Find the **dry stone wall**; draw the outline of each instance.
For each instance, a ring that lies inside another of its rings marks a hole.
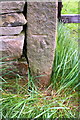
[[[23,53],[23,49],[25,36],[23,29],[23,27],[27,22],[27,20],[26,20],[24,15],[23,14],[25,3],[25,1],[2,1],[4,2],[0,2],[0,56],[5,59],[2,60],[6,62],[2,67],[4,68],[5,66],[9,67],[9,70],[14,70],[21,74],[22,73],[22,75],[26,75],[27,71],[27,67],[26,70],[24,67],[24,63],[26,67],[27,66],[27,62],[25,60],[25,63],[21,61],[21,62],[18,61],[18,57],[19,59]],[[16,61],[14,61],[12,60],[16,59]],[[25,69],[25,72],[23,72],[24,70]],[[5,70],[8,71],[8,69]],[[21,71],[22,69],[22,72]],[[4,74],[4,71],[3,72]]]
[[[14,56],[18,58],[19,57],[22,55],[23,46],[24,42],[24,33],[21,33],[21,32],[23,29],[23,25],[26,24],[27,21],[26,20],[23,14],[22,14],[24,7],[25,2],[24,1],[22,2],[23,1],[19,2],[21,1],[16,2],[10,1],[8,2],[2,2],[0,3],[1,7],[0,18],[0,41],[2,41],[2,46],[3,48],[2,47],[3,51],[1,51],[6,53],[4,55],[2,52],[3,57],[7,56],[11,56],[14,57]],[[15,50],[13,49],[16,49],[15,55],[14,52]],[[6,49],[3,49],[4,47]]]
[[[34,77],[38,76],[36,80],[37,80],[37,84],[38,83],[44,87],[48,85],[49,85],[50,79],[51,76],[53,63],[55,50],[56,44],[56,35],[57,17],[57,0],[54,2],[27,2],[27,6],[25,8],[25,1],[12,1],[0,2],[1,9],[0,14],[0,53],[2,53],[2,57],[6,57],[5,61],[9,61],[7,65],[14,66],[11,68],[15,69],[15,68],[19,70],[17,72],[21,74],[26,75],[28,67],[28,66],[26,63],[18,62],[13,62],[13,59],[17,59],[20,58],[24,51],[26,52],[26,55],[29,66],[32,76]],[[24,12],[24,8],[26,9]],[[27,23],[27,27],[25,26]],[[24,30],[23,28],[25,28],[25,32]],[[24,47],[24,43],[25,41],[25,45]],[[25,50],[22,49],[25,48]]]

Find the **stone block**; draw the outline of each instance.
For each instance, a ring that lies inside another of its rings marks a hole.
[[[22,62],[15,60],[17,61],[9,61],[4,63],[0,65],[0,69],[2,69],[1,73],[0,71],[0,76],[2,76],[4,78],[8,78],[10,81],[10,79],[14,79],[15,78],[19,76],[17,75],[23,76],[26,80],[28,77],[27,78],[28,74],[28,66],[27,62],[21,61]]]
[[[45,86],[49,85],[51,75],[52,71],[54,56],[56,44],[56,34],[57,18],[57,2],[28,2],[27,5],[27,19],[28,23],[27,34],[27,55],[29,62],[29,66],[31,70],[31,74],[34,76],[40,76],[36,78],[40,81],[37,82],[43,83],[41,84]]]
[[[22,13],[11,13],[9,14],[4,14],[0,15],[0,25],[1,27],[5,27],[10,26],[8,27],[14,26],[12,27],[18,26],[22,26],[27,23],[27,21]]]
[[[16,35],[20,34],[23,29],[23,26],[20,26],[16,27],[0,27],[0,36],[5,35],[7,36],[12,35]]]
[[[21,34],[17,36],[0,36],[0,55],[1,53],[0,57],[2,54],[2,57],[7,57],[6,61],[11,58],[9,57],[13,58],[12,59],[21,57],[23,49],[24,41],[24,36],[25,38],[24,34]]]
[[[0,6],[1,10],[0,8],[0,14],[6,13],[17,12],[22,12],[24,8],[25,2],[24,0],[20,1],[2,1],[0,2]]]

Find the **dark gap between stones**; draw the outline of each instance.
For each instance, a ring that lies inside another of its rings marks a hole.
[[[22,57],[25,57],[28,64],[28,69],[30,74],[30,72],[29,61],[27,55],[27,22],[23,27],[23,29],[25,36],[23,49],[23,53]],[[25,17],[26,20],[27,18],[27,2],[25,2],[23,13],[23,14]]]

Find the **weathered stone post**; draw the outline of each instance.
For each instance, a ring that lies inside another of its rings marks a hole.
[[[56,34],[57,18],[57,1],[55,0],[55,2],[28,2],[27,5],[27,37],[27,55],[32,76],[33,76],[36,77],[36,78],[39,83],[40,81],[41,86],[45,87],[45,86],[49,85],[51,75],[52,71],[53,62],[54,58],[54,54],[56,45]],[[39,76],[40,77],[37,77],[35,76]]]

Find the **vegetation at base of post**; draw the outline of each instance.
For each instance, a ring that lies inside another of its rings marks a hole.
[[[7,80],[7,78],[3,77],[6,75],[2,75],[0,84],[2,84],[2,86],[0,89],[2,93],[2,97],[0,99],[0,109],[2,112],[2,117],[5,118],[30,118],[34,119],[41,118],[41,119],[46,118],[78,118],[79,108],[78,97],[78,89],[80,84],[78,81],[79,70],[78,69],[79,60],[78,57],[78,45],[77,36],[74,37],[73,32],[73,28],[69,29],[71,27],[68,25],[59,23],[58,26],[58,30],[57,43],[55,55],[55,58],[53,66],[53,72],[51,82],[52,89],[49,91],[49,87],[44,91],[39,91],[37,87],[38,86],[35,86],[33,78],[31,77],[29,73],[28,72],[29,79],[28,77],[29,81],[25,83],[27,84],[21,83],[20,85],[20,80],[25,78],[23,78],[23,77],[17,74],[16,73],[16,78],[15,78],[11,80]],[[10,75],[9,74],[14,71],[11,71],[6,74]],[[48,92],[50,92],[50,94],[46,93]],[[0,69],[3,70],[5,69]]]

